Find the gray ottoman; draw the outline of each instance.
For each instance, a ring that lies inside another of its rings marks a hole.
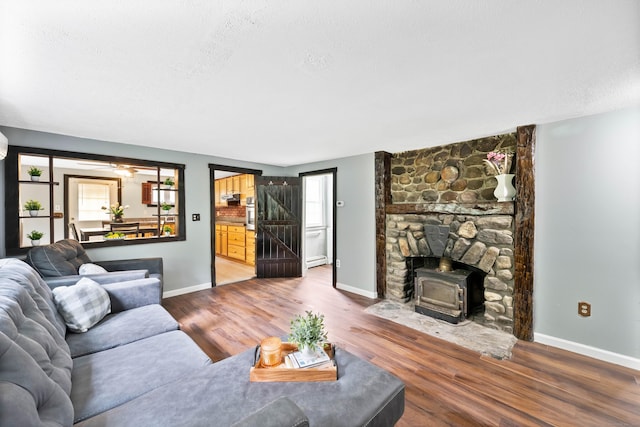
[[[402,416],[404,409],[404,384],[397,377],[337,347],[335,357],[338,367],[338,380],[331,382],[312,382],[269,383],[249,381],[249,370],[253,362],[254,350],[249,350],[204,368],[194,375],[171,384],[165,385],[121,406],[94,417],[80,424],[101,426],[118,425],[152,426],[205,425],[229,426],[242,420],[279,398],[285,397],[296,404],[308,418],[310,426],[343,426],[347,427],[366,426],[393,426]]]

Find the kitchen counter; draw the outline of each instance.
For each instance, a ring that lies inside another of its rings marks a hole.
[[[237,226],[246,226],[246,223],[244,222],[223,221],[216,221],[215,224],[218,225]]]

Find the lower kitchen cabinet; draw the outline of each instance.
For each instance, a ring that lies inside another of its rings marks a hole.
[[[227,231],[228,226],[224,225],[215,225],[216,237],[215,241],[216,243],[216,254],[219,255],[227,256],[228,252],[228,229]]]
[[[245,262],[251,265],[255,265],[255,231],[247,230],[246,233],[245,257]]]
[[[255,265],[255,232],[251,230],[247,232],[245,226],[221,225],[216,224],[216,255],[226,256],[246,263],[251,265]]]

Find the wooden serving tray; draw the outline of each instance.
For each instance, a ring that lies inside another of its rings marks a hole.
[[[316,367],[304,368],[288,368],[284,362],[284,356],[299,349],[295,343],[283,342],[281,346],[282,360],[280,364],[272,367],[263,365],[261,354],[258,358],[260,347],[256,346],[256,355],[253,366],[250,369],[250,382],[310,382],[333,381],[337,381],[337,368],[334,358],[334,346],[329,343],[324,344],[324,349],[331,359],[330,363],[324,364]]]

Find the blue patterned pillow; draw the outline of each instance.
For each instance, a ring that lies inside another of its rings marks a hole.
[[[101,320],[111,312],[111,305],[109,296],[106,290],[96,282],[88,278],[84,277],[74,285],[70,286],[61,286],[57,287],[52,290],[54,301],[58,311],[63,317],[68,328],[73,332],[85,332]]]

